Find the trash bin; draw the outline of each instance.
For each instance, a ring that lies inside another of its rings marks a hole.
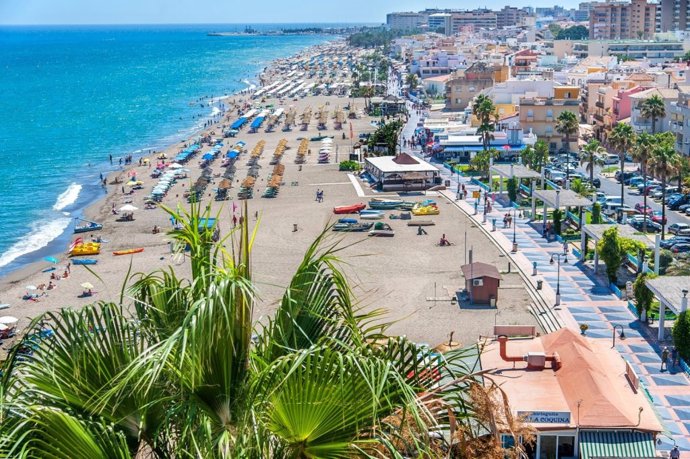
[[[543,280],[537,280],[536,285],[537,283],[536,289],[538,290],[542,290],[543,282]]]

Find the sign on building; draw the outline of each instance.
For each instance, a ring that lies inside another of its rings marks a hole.
[[[525,421],[530,423],[551,424],[570,424],[571,412],[546,411],[517,411],[518,416],[524,417]]]

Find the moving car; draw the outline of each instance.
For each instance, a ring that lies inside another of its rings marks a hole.
[[[667,218],[662,215],[662,212],[658,211],[654,211],[651,215],[653,221],[660,224],[665,225],[667,222]]]
[[[636,203],[634,207],[635,207],[635,211],[636,210],[642,214],[651,214],[654,210],[649,206],[644,207],[643,203]]]

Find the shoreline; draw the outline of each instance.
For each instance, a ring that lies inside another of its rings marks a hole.
[[[233,98],[242,98],[261,87],[261,75],[283,61],[290,60],[302,54],[307,53],[337,40],[329,39],[320,44],[308,46],[291,55],[275,58],[265,65],[257,67],[257,74],[237,80],[246,87],[229,94],[209,97],[203,96],[198,98],[212,111],[206,118],[198,120],[181,134],[165,134],[152,145],[121,153],[120,157],[132,156],[132,163],[127,165],[109,164],[107,160],[97,164],[88,165],[104,171],[102,174],[109,184],[106,193],[100,184],[92,183],[81,183],[81,189],[75,201],[63,207],[73,209],[62,214],[71,220],[65,229],[45,245],[17,257],[4,266],[0,267],[0,280],[14,284],[43,269],[44,259],[48,257],[55,257],[63,261],[68,258],[63,250],[59,250],[60,245],[67,247],[75,235],[72,231],[75,218],[96,219],[104,208],[111,204],[111,182],[116,177],[122,177],[128,168],[134,167],[140,158],[145,158],[163,152],[168,152],[178,147],[180,143],[185,144],[220,126],[224,122],[226,114],[234,110],[225,102]],[[5,253],[12,249],[11,245]],[[226,109],[220,109],[224,104]],[[94,178],[98,181],[98,175]],[[209,126],[204,124],[210,122]]]

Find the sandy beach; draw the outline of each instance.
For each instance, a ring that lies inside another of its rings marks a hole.
[[[356,176],[338,170],[337,162],[346,159],[359,134],[374,131],[373,119],[363,114],[364,99],[354,99],[354,109],[358,119],[348,119],[341,130],[335,130],[333,115],[337,107],[344,107],[353,101],[345,97],[319,95],[298,99],[256,98],[246,94],[228,97],[225,102],[230,108],[218,121],[198,135],[221,139],[223,131],[238,117],[237,107],[272,105],[295,110],[298,116],[309,107],[315,112],[322,107],[330,111],[326,130],[318,130],[315,116],[305,132],[298,126],[287,132],[282,131],[283,122],[272,132],[249,133],[246,127],[234,138],[225,138],[220,157],[212,163],[213,179],[201,201],[220,216],[219,228],[223,236],[232,230],[233,207],[237,217],[244,202],[238,199],[240,184],[247,174],[249,153],[260,140],[266,141],[264,151],[258,163],[261,167],[252,198],[248,202],[250,225],[259,225],[253,256],[254,275],[259,289],[260,300],[255,309],[256,321],[271,314],[306,248],[326,225],[335,220],[332,207],[367,201],[378,194]],[[344,244],[359,242],[342,253],[343,267],[363,308],[387,308],[395,325],[389,330],[391,334],[404,334],[416,341],[437,344],[455,330],[455,339],[466,343],[476,340],[480,334],[490,334],[494,323],[513,324],[534,324],[536,320],[526,311],[530,300],[519,274],[503,274],[499,297],[511,299],[499,303],[498,310],[461,309],[448,298],[465,283],[459,268],[465,257],[464,235],[467,231],[467,245],[474,249],[474,260],[494,264],[504,273],[507,269],[507,261],[498,250],[457,208],[440,196],[431,193],[404,198],[410,200],[436,199],[441,210],[427,236],[420,236],[403,221],[386,219],[396,233],[394,238],[368,238],[365,233],[333,233],[332,237],[342,239]],[[30,319],[44,312],[65,307],[79,307],[97,301],[117,301],[127,272],[149,272],[174,264],[165,232],[171,229],[169,217],[161,208],[145,209],[145,199],[158,181],[150,177],[161,151],[148,156],[151,165],[139,165],[139,160],[108,177],[107,196],[87,210],[85,217],[104,224],[103,231],[79,234],[86,240],[99,235],[104,242],[96,265],[87,267],[71,265],[69,277],[53,282],[57,286],[35,300],[21,300],[27,292],[26,286],[49,285],[50,273],[41,272],[50,264],[38,263],[14,272],[0,280],[4,292],[1,302],[11,304],[4,312],[20,318],[19,329],[26,326]],[[227,201],[214,201],[214,189],[222,179],[221,157],[239,140],[246,142],[247,153],[243,153],[236,162],[237,169]],[[199,158],[212,147],[204,143],[202,151],[183,167],[189,169],[188,177],[177,181],[162,202],[169,207],[188,207],[184,194],[201,174]],[[295,160],[300,139],[321,135],[334,136],[331,164],[317,164],[318,142],[310,142],[306,164],[298,165]],[[269,162],[281,138],[287,140],[287,149],[281,161],[285,169],[279,195],[274,198],[261,198],[273,167]],[[287,59],[265,71],[261,78],[265,86],[284,77]],[[125,204],[135,205],[134,221],[122,222],[111,212]],[[144,188],[124,195],[122,185],[134,171]],[[164,150],[169,162],[188,142],[180,142]],[[55,254],[60,260],[54,272],[62,276],[69,261],[65,254]],[[112,251],[143,247],[143,253],[125,256],[113,256]],[[84,281],[93,284],[94,296],[80,298]],[[437,247],[440,235],[445,233],[455,246]],[[179,276],[188,275],[187,263],[173,266]],[[324,191],[323,203],[315,200],[316,189]],[[11,345],[11,339],[2,343],[5,350]],[[349,139],[350,121],[355,139]],[[153,234],[154,225],[162,229],[160,233]]]

